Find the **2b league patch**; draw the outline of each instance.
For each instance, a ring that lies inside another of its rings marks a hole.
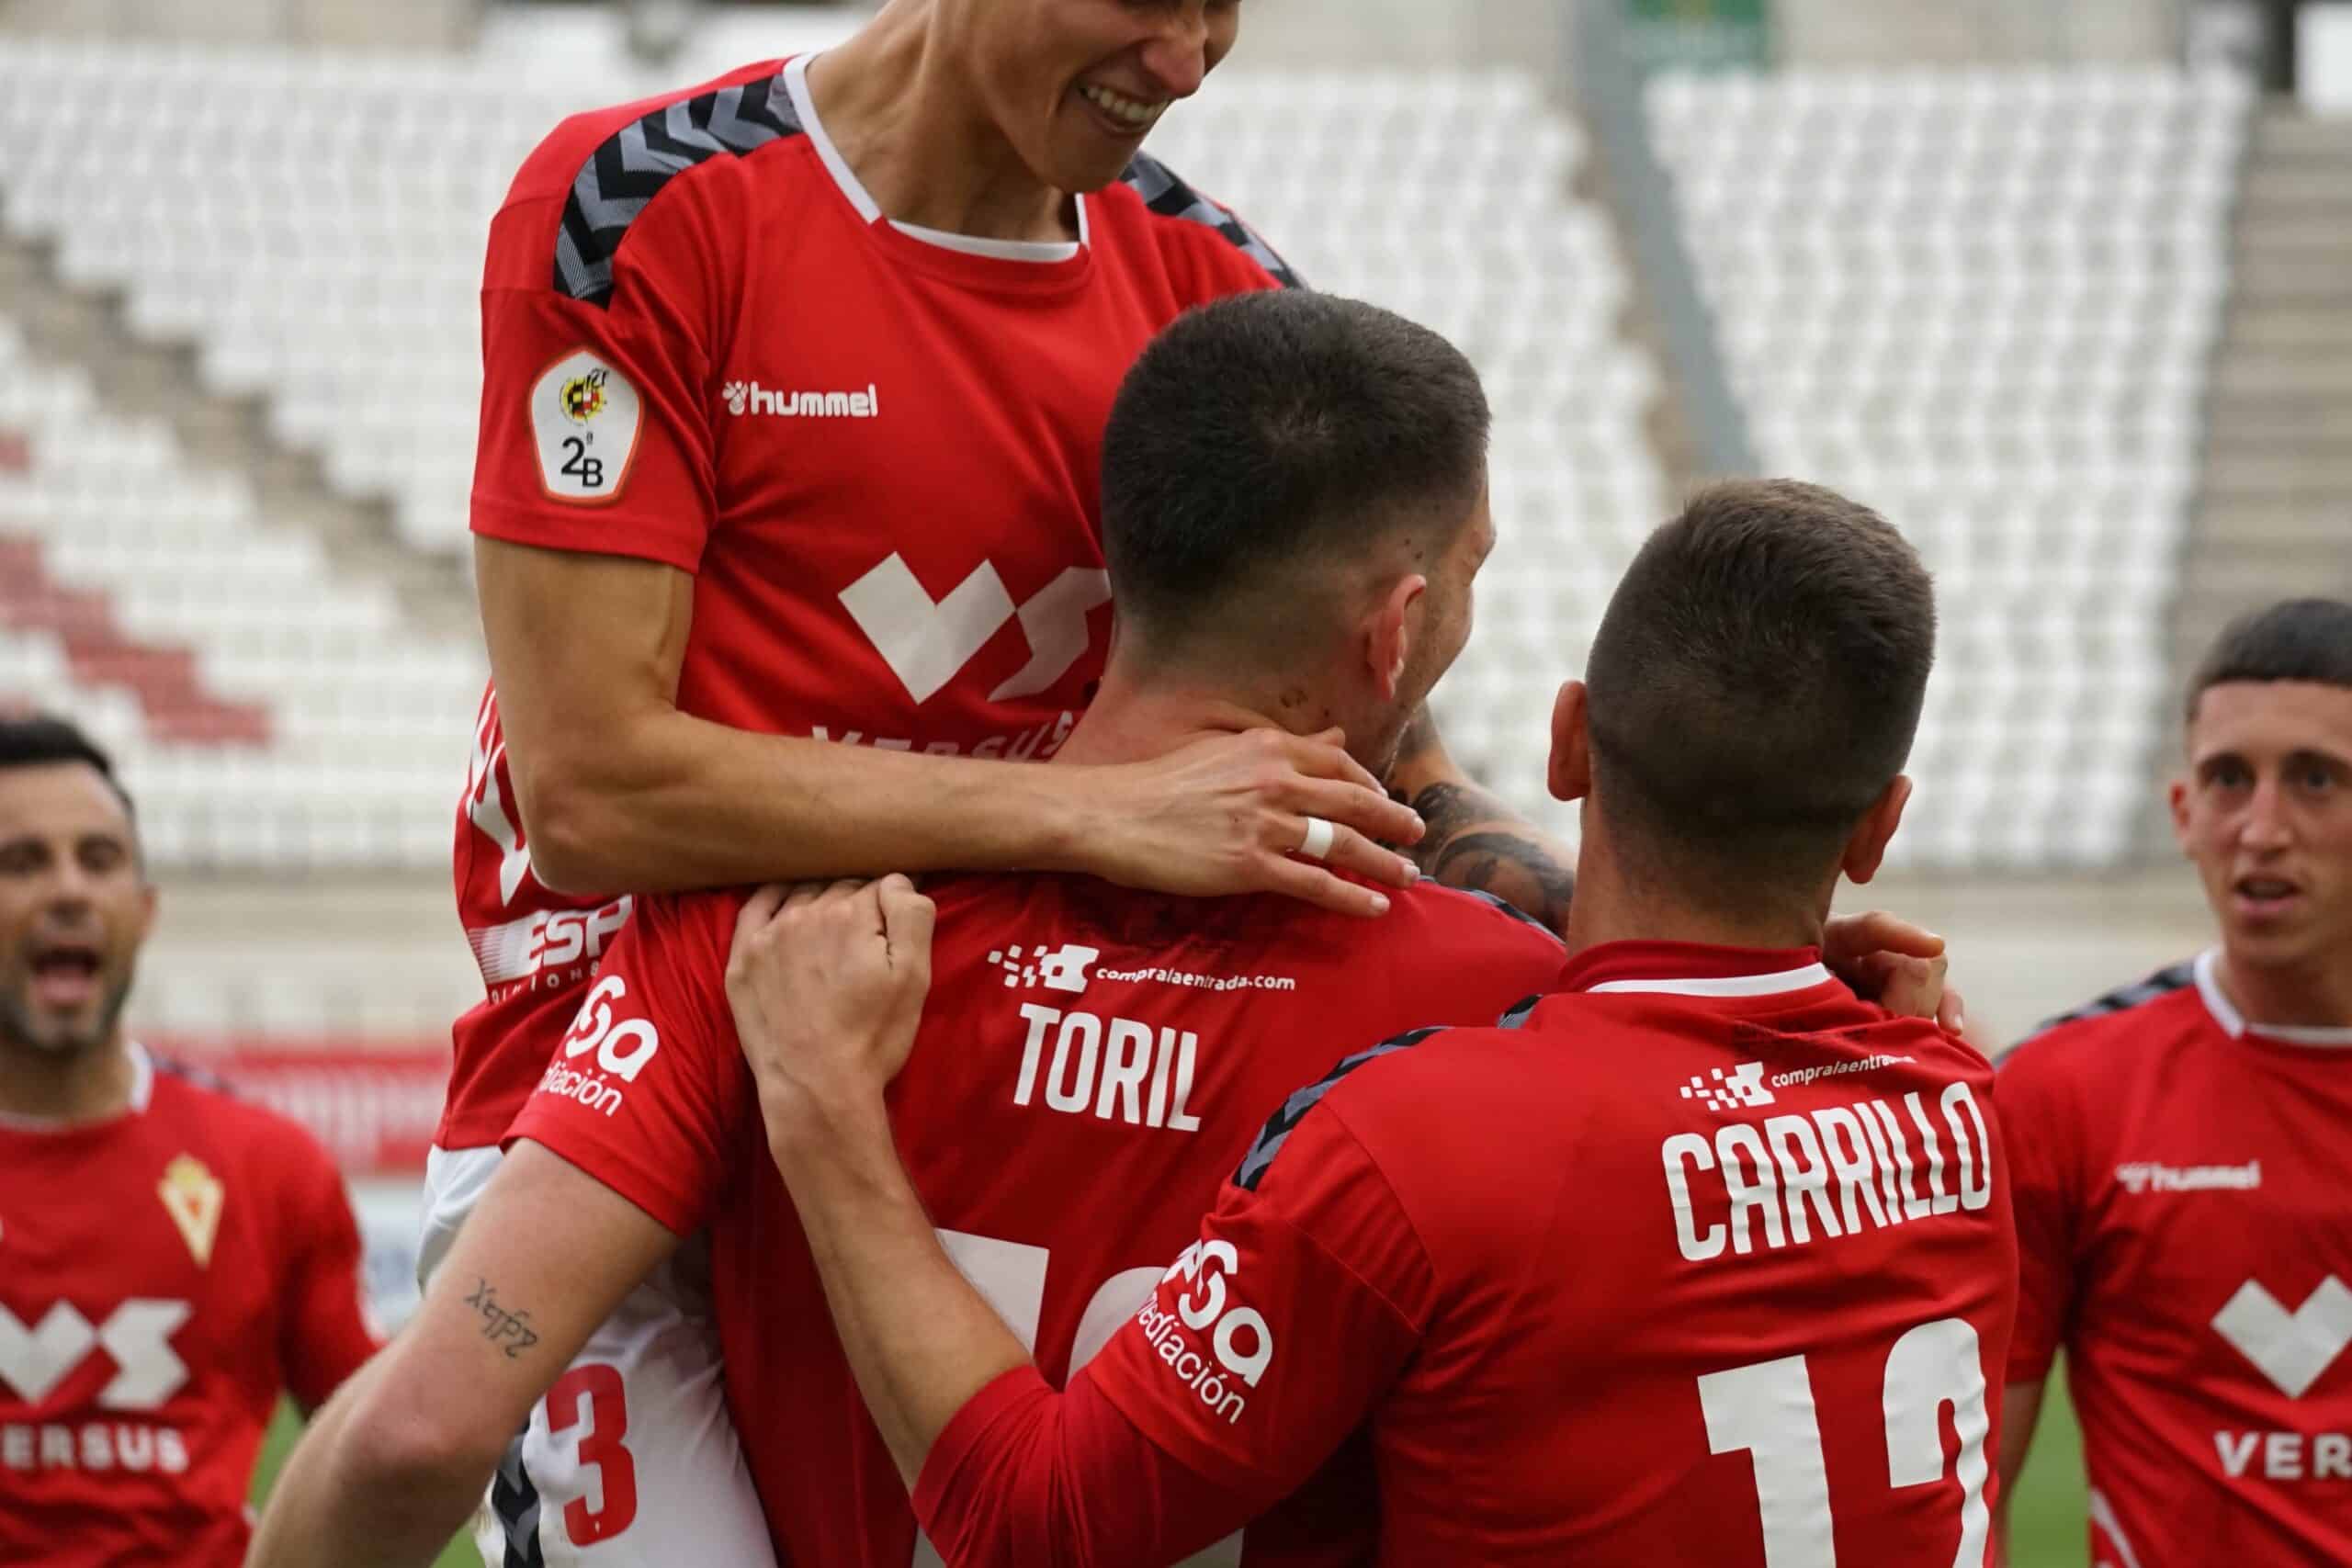
[[[562,357],[544,371],[531,389],[529,409],[544,490],[552,499],[596,504],[617,499],[628,470],[641,425],[641,401],[636,389],[620,372],[589,351],[580,349]]]

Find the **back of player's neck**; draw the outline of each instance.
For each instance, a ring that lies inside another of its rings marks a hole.
[[[64,1126],[106,1120],[129,1109],[137,1075],[129,1044],[120,1037],[85,1051],[53,1052],[0,1037],[0,1117],[48,1125]]]
[[[1787,951],[1822,945],[1826,913],[1792,897],[1742,909],[1719,909],[1676,897],[1679,889],[1660,886],[1649,878],[1626,874],[1606,850],[1589,840],[1580,857],[1566,936],[1571,952],[1619,942],[1665,942],[1761,951]]]
[[[1257,728],[1288,728],[1253,704],[1174,682],[1136,682],[1125,678],[1115,667],[1105,674],[1098,694],[1052,761],[1084,765],[1108,765],[1146,761],[1163,757],[1200,740]]]
[[[2352,1028],[2352,962],[2271,967],[2256,966],[2232,953],[2224,947],[2217,975],[2224,992],[2249,1027],[2267,1025],[2284,1028]]]
[[[1075,238],[1075,209],[1069,193],[1044,186],[944,64],[929,56],[925,36],[888,23],[888,13],[852,40],[809,62],[808,90],[825,134],[885,217],[898,223],[978,239],[1044,243]]]

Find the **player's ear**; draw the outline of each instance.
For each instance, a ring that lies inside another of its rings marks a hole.
[[[1367,634],[1367,660],[1376,691],[1384,701],[1396,702],[1399,696],[1428,584],[1425,575],[1409,572],[1391,584],[1376,605]]]
[[[1856,885],[1868,883],[1879,871],[1887,847],[1897,829],[1914,786],[1907,775],[1899,774],[1890,782],[1850,835],[1841,864],[1846,876]]]
[[[1583,799],[1590,793],[1592,778],[1587,686],[1581,681],[1570,680],[1563,683],[1555,698],[1551,725],[1551,747],[1547,773],[1547,785],[1554,797],[1566,803]]]
[[[2190,809],[2191,806],[2190,783],[2185,775],[2177,775],[2168,785],[2167,798],[2170,818],[2177,843],[2185,854],[2192,854]]]

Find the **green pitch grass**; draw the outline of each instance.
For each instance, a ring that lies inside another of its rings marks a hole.
[[[2064,1393],[2062,1375],[2054,1371],[2030,1462],[2020,1481],[2012,1513],[2014,1568],[2086,1568],[2087,1546],[2078,1432]],[[300,1427],[290,1406],[282,1406],[266,1444],[255,1475],[253,1495],[256,1506],[262,1502]],[[435,1568],[481,1568],[469,1541],[454,1540],[438,1560]]]

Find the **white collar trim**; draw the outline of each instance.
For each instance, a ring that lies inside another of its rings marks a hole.
[[[1613,980],[1586,987],[1591,993],[1654,993],[1717,998],[1749,998],[1796,992],[1831,982],[1833,976],[1824,964],[1817,963],[1794,969],[1761,975],[1705,978],[1696,977]]]
[[[890,227],[921,242],[955,252],[1013,261],[1053,264],[1073,258],[1088,242],[1088,203],[1082,195],[1075,196],[1080,237],[1074,242],[1002,240],[959,234],[889,219]],[[803,132],[809,138],[831,177],[867,224],[884,219],[878,205],[854,175],[822,126],[807,83],[807,68],[813,55],[801,55],[787,62],[785,70],[786,86]]]
[[[2220,949],[2208,949],[2194,961],[2193,970],[2196,985],[2206,1010],[2233,1039],[2250,1035],[2266,1040],[2301,1046],[2333,1049],[2352,1049],[2352,1027],[2275,1025],[2247,1021],[2222,987],[2219,975]]]
[[[96,1119],[47,1117],[0,1111],[0,1128],[36,1133],[53,1133],[77,1130],[128,1115],[144,1114],[152,1100],[155,1071],[152,1058],[142,1044],[131,1041],[126,1047],[132,1065],[133,1077],[124,1110]]]

